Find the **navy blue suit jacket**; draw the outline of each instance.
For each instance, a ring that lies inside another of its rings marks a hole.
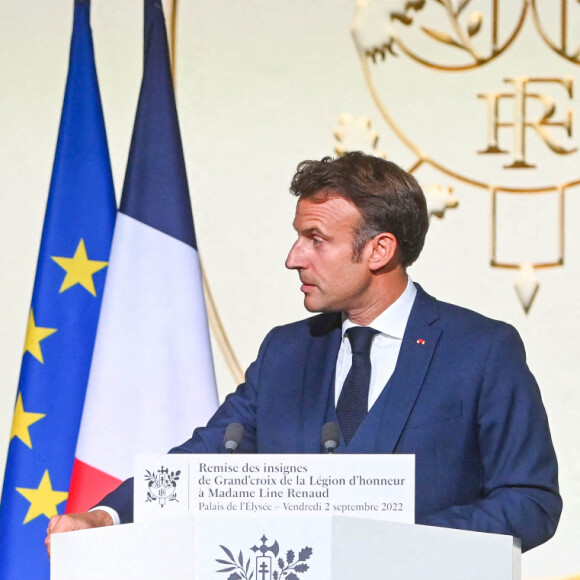
[[[555,532],[562,506],[558,491],[557,464],[546,416],[536,381],[528,368],[522,342],[514,328],[459,307],[437,301],[419,287],[393,375],[348,446],[340,445],[338,453],[408,453],[416,455],[416,523],[519,536],[524,551],[549,539]],[[223,452],[223,436],[228,423],[239,422],[245,426],[242,452],[277,453],[321,453],[321,426],[334,415],[333,377],[341,336],[341,319],[339,314],[323,314],[272,330],[264,340],[256,361],[247,369],[246,382],[228,397],[205,428],[196,429],[191,439],[170,452]],[[117,509],[123,522],[132,520],[132,483],[130,479],[101,503]]]

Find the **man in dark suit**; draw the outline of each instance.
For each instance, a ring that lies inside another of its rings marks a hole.
[[[432,298],[408,278],[405,270],[420,254],[428,227],[428,216],[424,197],[415,179],[392,163],[359,153],[351,153],[335,160],[308,161],[299,165],[290,190],[299,198],[294,223],[297,235],[285,266],[298,271],[306,309],[324,314],[272,330],[263,342],[256,361],[248,369],[245,383],[229,396],[205,428],[196,429],[191,439],[171,452],[223,452],[223,433],[230,422],[240,422],[246,429],[241,451],[269,453],[320,453],[320,430],[325,422],[338,421],[342,432],[339,453],[411,453],[416,455],[416,523],[514,535],[520,538],[525,551],[549,539],[554,534],[561,512],[556,459],[539,390],[527,366],[522,342],[513,327]],[[102,501],[103,510],[72,516],[54,516],[48,533],[114,523],[112,516],[123,522],[132,520],[132,483],[130,479]]]

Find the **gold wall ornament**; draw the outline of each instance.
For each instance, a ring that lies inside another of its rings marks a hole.
[[[504,128],[513,128],[512,162],[503,167],[509,169],[536,168],[536,165],[526,160],[526,145],[528,137],[528,130],[533,130],[538,137],[555,153],[563,155],[576,152],[578,147],[565,147],[554,133],[552,128],[559,127],[565,130],[568,137],[572,136],[573,109],[569,107],[564,118],[560,120],[553,118],[557,108],[556,99],[546,92],[539,93],[530,88],[539,84],[547,85],[552,84],[561,85],[565,90],[568,97],[573,99],[573,79],[569,77],[561,78],[531,78],[523,77],[507,78],[503,81],[513,86],[513,90],[509,92],[494,92],[476,95],[486,101],[488,122],[487,127],[487,148],[477,152],[481,154],[506,154],[510,151],[500,148],[499,141],[499,129]],[[505,99],[513,102],[512,120],[504,121],[500,119],[500,102]],[[528,117],[528,112],[532,99],[540,105],[538,115],[534,118]]]
[[[441,219],[444,217],[446,210],[456,208],[459,203],[453,192],[454,191],[453,187],[447,186],[443,186],[439,184],[433,184],[423,188],[426,198],[429,215]]]
[[[386,159],[386,153],[377,149],[379,138],[379,134],[372,129],[371,120],[367,117],[355,117],[349,113],[342,113],[339,117],[339,126],[334,132],[335,142],[335,154],[342,155],[348,151],[360,151]]]
[[[472,6],[480,3],[469,0],[427,0],[412,2],[405,2],[393,0],[356,0],[352,32],[359,50],[376,61],[379,56],[383,59],[402,54],[423,65],[444,70],[465,70],[483,65],[499,57],[511,44],[520,32],[526,17],[528,3],[524,0],[493,0],[489,11],[485,14]],[[510,16],[506,26],[500,26],[500,5],[509,3],[511,9],[504,12]],[[427,44],[423,42],[427,37],[433,42]]]
[[[521,264],[518,269],[518,273],[514,285],[515,290],[526,313],[529,311],[539,289],[539,282],[532,264],[528,262]]]
[[[534,23],[543,41],[557,54],[575,64],[580,64],[580,43],[578,39],[577,29],[573,30],[570,24],[574,24],[578,19],[578,0],[530,0],[531,11]],[[548,28],[544,24],[550,16],[556,16],[556,24]]]
[[[491,195],[491,239],[490,262],[491,267],[519,270],[523,264],[528,263],[534,268],[551,268],[563,266],[565,258],[564,228],[565,218],[565,189],[561,187],[552,192],[534,195],[522,191],[515,197],[513,192],[503,192],[492,187],[490,191]],[[552,246],[548,256],[544,253],[543,257],[533,260],[529,254],[519,260],[515,259],[509,259],[509,250],[515,245],[514,241],[502,250],[499,246],[498,239],[501,233],[501,227],[515,229],[518,220],[524,217],[531,204],[535,205],[534,209],[537,217],[537,224],[535,228],[520,228],[517,238],[523,239],[523,244],[529,251],[538,253],[538,249],[534,249],[533,244],[540,234],[544,238],[546,233],[541,229],[547,215],[556,223]],[[502,209],[502,198],[510,204],[507,208]]]
[[[578,135],[574,125],[580,104],[573,94],[580,78],[580,18],[580,1],[574,0],[429,0],[406,2],[399,0],[356,0],[351,32],[359,57],[366,85],[381,116],[395,136],[414,155],[410,170],[422,181],[446,183],[460,182],[462,193],[490,192],[491,267],[517,269],[516,291],[525,313],[529,311],[539,287],[530,293],[528,283],[536,269],[564,265],[564,203],[566,193],[580,185],[580,163],[578,157]],[[508,203],[497,205],[497,196],[516,195],[527,203],[525,209],[520,206],[517,224],[525,240],[535,229],[536,196],[551,194],[547,215],[551,218],[541,226],[552,243],[548,252],[544,247],[538,256],[531,256],[529,247],[517,251],[518,243],[498,243],[498,237],[509,239]],[[440,180],[433,177],[433,172],[441,174]],[[424,170],[429,177],[421,179]]]

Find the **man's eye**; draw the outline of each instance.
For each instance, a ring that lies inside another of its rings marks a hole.
[[[323,241],[322,238],[317,237],[313,237],[312,239],[313,245],[317,246],[321,244],[322,244]]]

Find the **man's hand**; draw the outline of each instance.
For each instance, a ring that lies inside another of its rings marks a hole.
[[[113,525],[113,520],[109,514],[102,510],[96,510],[90,512],[84,513],[61,515],[54,516],[50,519],[47,531],[47,535],[45,541],[47,552],[50,558],[51,544],[51,534],[58,533]]]

